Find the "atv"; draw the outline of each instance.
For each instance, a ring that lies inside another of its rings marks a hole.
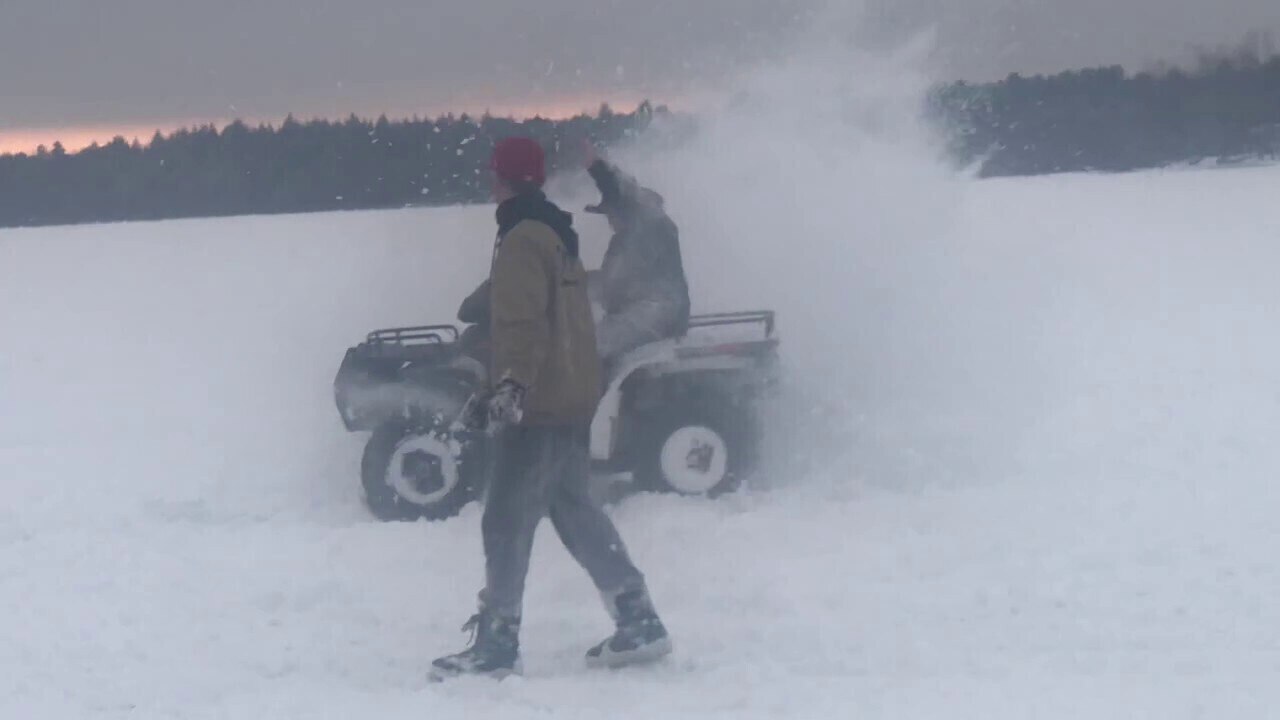
[[[772,311],[693,316],[684,335],[639,347],[612,363],[589,434],[593,476],[606,483],[622,480],[633,491],[652,491],[713,498],[736,489],[754,467],[761,434],[759,402],[775,381],[778,344]],[[374,516],[382,520],[441,520],[454,516],[471,501],[482,500],[492,462],[493,437],[468,430],[458,421],[488,384],[484,331],[477,326],[436,325],[375,330],[345,354],[334,381],[335,403],[348,432],[370,432],[361,461],[362,498]]]

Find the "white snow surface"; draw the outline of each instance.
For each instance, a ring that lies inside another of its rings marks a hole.
[[[788,380],[767,466],[743,493],[713,501],[637,495],[611,509],[674,635],[676,654],[664,665],[611,673],[584,670],[581,653],[611,629],[593,589],[545,524],[539,534],[526,602],[525,678],[427,684],[430,659],[460,648],[482,575],[478,506],[445,523],[385,524],[369,518],[357,495],[360,436],[345,433],[332,402],[331,380],[345,349],[375,327],[446,320],[486,270],[493,230],[491,208],[393,211],[52,228],[0,233],[0,639],[0,717],[13,718],[1091,718],[1265,718],[1280,704],[1280,441],[1280,202],[1280,168],[952,182],[909,199],[892,221],[879,214],[814,237],[813,219],[782,218],[760,237],[728,224],[724,241],[675,194],[698,311],[778,307]],[[579,216],[589,263],[598,261],[605,231],[598,219]]]

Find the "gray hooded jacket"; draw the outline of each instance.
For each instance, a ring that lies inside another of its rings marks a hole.
[[[623,229],[612,237],[600,269],[590,274],[592,295],[602,306],[606,315],[601,324],[607,336],[612,317],[619,321],[629,317],[628,325],[641,325],[634,328],[635,340],[621,344],[636,345],[643,341],[679,335],[686,331],[690,312],[689,292],[681,255],[678,228],[664,210],[661,195],[636,183],[635,179],[603,160],[598,160],[588,169],[602,195],[601,204],[587,208],[590,213],[618,213],[623,219]],[[602,354],[609,355],[629,348],[621,347],[602,347]]]

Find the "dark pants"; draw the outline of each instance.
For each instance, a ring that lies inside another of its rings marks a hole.
[[[612,616],[616,617],[613,600],[620,593],[638,589],[647,598],[643,576],[633,564],[612,521],[590,494],[589,429],[585,426],[560,427],[516,426],[504,429],[498,439],[498,454],[482,520],[483,541],[486,558],[486,586],[480,595],[481,607],[504,617],[519,618],[522,613],[523,596],[535,531],[544,516],[549,516],[560,539],[577,562],[588,572]]]

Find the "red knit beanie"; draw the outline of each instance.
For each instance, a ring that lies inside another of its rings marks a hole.
[[[541,187],[545,181],[545,161],[543,148],[535,141],[526,137],[513,137],[502,140],[496,145],[491,158],[490,167],[501,179],[510,183],[525,182]]]

